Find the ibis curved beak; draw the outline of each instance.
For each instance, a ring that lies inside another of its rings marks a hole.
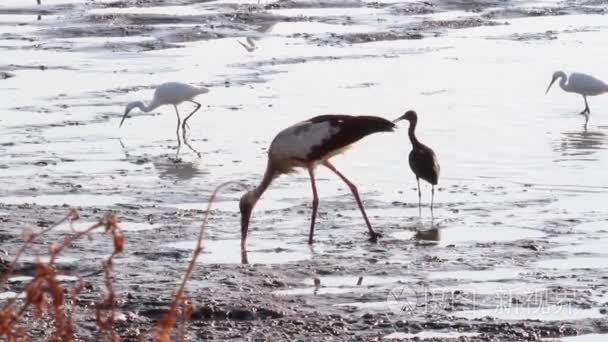
[[[126,109],[119,125],[119,129],[121,127],[125,120],[130,110],[128,109]]]
[[[558,78],[552,78],[552,79],[549,85],[546,90],[545,95],[548,93],[551,87],[556,80]]]
[[[393,120],[392,123],[395,124],[400,121],[404,119],[404,116],[402,116],[398,117],[399,118]]]

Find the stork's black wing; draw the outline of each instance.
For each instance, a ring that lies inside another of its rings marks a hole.
[[[321,141],[318,145],[313,146],[307,157],[310,160],[318,160],[334,151],[341,149],[373,133],[386,131],[388,132],[393,131],[395,125],[390,121],[380,117],[372,116],[329,115],[323,115],[307,120],[312,123],[318,123],[327,122],[332,128],[332,133]]]

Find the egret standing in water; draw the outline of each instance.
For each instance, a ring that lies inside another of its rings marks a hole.
[[[405,120],[409,121],[409,128],[408,133],[410,141],[412,145],[412,149],[409,155],[409,166],[416,176],[417,182],[419,201],[419,215],[421,215],[421,192],[419,179],[421,178],[432,185],[431,214],[433,218],[434,188],[438,183],[440,168],[438,160],[433,150],[429,147],[419,142],[415,134],[415,131],[417,123],[417,112],[410,110],[403,115],[392,122],[395,123],[401,120]]]
[[[169,82],[159,85],[155,90],[152,101],[147,105],[140,101],[128,103],[121,121],[119,127],[121,127],[131,110],[137,107],[142,111],[147,113],[163,105],[173,105],[177,118],[177,127],[176,132],[178,143],[178,150],[176,155],[176,159],[179,154],[179,150],[181,143],[179,134],[180,124],[181,124],[184,141],[188,147],[197,153],[200,158],[200,153],[192,148],[187,142],[186,135],[187,120],[195,114],[200,109],[201,104],[192,99],[199,95],[207,93],[209,90],[203,87],[195,87],[187,84],[176,82]],[[191,102],[197,106],[181,123],[180,115],[177,106],[184,102]]]
[[[588,115],[591,113],[587,101],[587,96],[596,96],[608,92],[608,84],[590,75],[579,73],[571,73],[569,77],[562,71],[556,71],[553,75],[550,83],[546,91],[546,95],[556,80],[560,79],[559,86],[565,91],[579,94],[584,97],[585,107],[581,114],[586,116],[586,120],[588,121]]]
[[[289,173],[296,168],[304,168],[308,170],[313,194],[311,223],[308,243],[312,245],[315,222],[318,205],[318,198],[314,173],[316,166],[323,165],[332,171],[348,186],[358,205],[367,226],[371,241],[376,241],[379,234],[373,230],[366,214],[356,186],[352,183],[329,162],[330,158],[343,152],[354,143],[368,135],[378,132],[391,132],[395,126],[393,123],[383,118],[373,116],[321,115],[289,127],[278,133],[271,143],[268,153],[268,162],[264,176],[260,184],[254,189],[245,193],[240,200],[241,224],[241,249],[245,250],[247,236],[250,218],[255,205],[274,179],[280,175]]]

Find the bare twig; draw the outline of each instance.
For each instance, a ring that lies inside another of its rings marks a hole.
[[[16,311],[14,307],[17,298],[12,298],[0,309],[0,336],[6,336],[9,341],[17,340],[25,337],[25,332],[15,326],[18,321],[29,307],[33,306],[38,317],[42,316],[45,306],[49,305],[49,311],[54,319],[55,331],[53,335],[53,340],[72,341],[75,337],[75,328],[73,324],[71,314],[66,314],[65,293],[58,280],[54,265],[55,261],[62,251],[71,246],[73,242],[86,235],[95,229],[102,227],[111,232],[114,238],[114,251],[106,262],[109,266],[115,255],[123,251],[124,239],[118,228],[115,216],[111,214],[107,214],[96,223],[84,231],[73,234],[65,238],[61,244],[53,244],[50,248],[50,258],[48,262],[39,262],[37,266],[37,272],[33,280],[27,284],[24,291],[26,295],[24,304]],[[21,255],[34,240],[67,220],[73,221],[78,218],[78,213],[73,209],[67,216],[56,224],[36,234],[30,234],[13,262],[13,266]],[[113,299],[114,295],[110,279],[111,268],[107,268],[106,273],[109,295]],[[73,299],[79,294],[83,286],[81,279],[72,292]],[[113,322],[114,312],[112,305],[111,315],[108,321]],[[8,279],[14,267],[4,276]],[[47,301],[47,296],[50,296],[50,302]],[[107,333],[103,326],[99,327]],[[115,336],[112,331],[109,336]]]
[[[242,183],[235,181],[229,181],[221,184],[215,188],[209,200],[200,229],[196,247],[185,274],[180,285],[174,294],[174,297],[170,307],[160,320],[157,329],[157,340],[160,342],[169,342],[171,334],[176,322],[179,307],[183,306],[183,316],[185,319],[190,315],[186,311],[187,301],[183,299],[187,283],[191,279],[197,259],[203,250],[203,245],[205,230],[211,210],[212,205],[219,191],[225,187],[231,185],[237,185],[241,187],[246,188]],[[181,338],[185,338],[185,327],[180,328]],[[184,320],[183,325],[187,323]]]
[[[5,284],[8,279],[12,274],[16,265],[18,260],[28,247],[38,238],[67,221],[72,222],[79,218],[79,212],[75,209],[70,209],[70,212],[63,218],[54,224],[44,229],[38,233],[28,233],[25,239],[26,241],[22,246],[17,252],[13,260],[6,271],[0,278],[0,285]]]

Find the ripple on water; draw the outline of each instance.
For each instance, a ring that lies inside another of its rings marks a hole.
[[[369,32],[374,31],[376,27],[363,25],[339,25],[314,22],[290,22],[286,23],[277,23],[272,27],[271,32],[275,34],[284,34],[307,33],[311,34],[320,33],[346,33]]]
[[[318,277],[319,286],[315,286],[315,278],[308,278],[303,282],[309,286],[276,291],[272,293],[279,295],[312,295],[333,294],[350,293],[363,291],[368,289],[368,287],[385,284],[396,283],[407,278],[406,276],[400,277],[356,276],[332,276],[328,277]]]
[[[569,337],[565,337],[560,339],[559,342],[603,342],[608,341],[608,334],[587,334],[585,335],[573,336]]]
[[[10,277],[7,281],[10,283],[22,283],[27,282],[32,280],[34,278],[31,276],[13,276],[15,277]],[[79,277],[67,275],[57,275],[55,278],[56,280],[66,282],[77,281]]]
[[[128,197],[117,195],[103,195],[81,194],[69,194],[63,195],[47,195],[33,196],[11,197],[6,197],[0,198],[0,203],[13,205],[31,203],[47,206],[54,205],[62,205],[66,204],[72,206],[107,206],[114,205],[118,203],[129,203],[133,201],[133,199]]]
[[[449,293],[457,290],[465,293],[469,293],[477,295],[483,295],[496,294],[497,296],[506,295],[526,294],[531,293],[541,293],[545,291],[546,287],[538,287],[533,284],[522,282],[509,283],[501,282],[476,282],[472,283],[468,283],[434,289],[430,292]]]
[[[551,249],[551,251],[566,252],[570,253],[585,254],[608,254],[607,243],[597,240],[593,240],[591,241],[586,241],[582,243],[565,245]]]
[[[270,199],[265,199],[257,204],[255,210],[259,213],[268,210],[279,210],[289,208],[294,206],[294,204],[284,201],[278,201]],[[235,198],[234,200],[220,201],[213,202],[212,210],[218,210],[230,212],[239,212],[239,199]],[[165,206],[183,210],[206,210],[208,206],[208,202],[189,202],[185,203],[168,204]]]
[[[476,281],[503,280],[518,278],[520,274],[525,271],[522,269],[514,269],[502,268],[504,269],[480,270],[476,271],[472,270],[452,271],[438,272],[431,272],[427,274],[427,277],[432,280],[437,279],[452,279]]]
[[[0,292],[0,300],[10,299],[15,298],[25,298],[25,293],[17,293],[9,291],[5,292]]]
[[[304,246],[296,245],[298,246],[291,245],[286,248],[276,248],[276,241],[262,240],[251,239],[247,241],[247,254],[248,262],[253,264],[257,263],[262,264],[281,264],[310,259],[311,257],[311,251]],[[234,264],[241,263],[241,259],[240,240],[233,239],[231,240],[211,240],[205,241],[204,252],[198,260],[203,263],[214,264]],[[196,241],[182,241],[173,243],[166,244],[167,247],[185,250],[194,250],[196,246]]]
[[[163,226],[159,224],[152,224],[145,222],[120,222],[118,225],[122,231],[127,231],[132,232],[149,230],[159,228]],[[80,222],[76,221],[71,224],[68,222],[61,224],[54,229],[56,231],[80,232],[88,229],[94,225],[98,222]],[[100,228],[92,231],[98,233],[102,233],[106,231],[102,228]]]
[[[454,244],[485,243],[488,242],[507,242],[525,239],[536,239],[546,237],[543,232],[531,229],[499,226],[501,227],[475,227],[460,226],[456,227],[441,228],[418,232],[405,231],[392,234],[395,238],[408,240],[414,238],[421,240],[427,240],[438,241],[441,245]]]
[[[563,270],[576,269],[593,269],[608,268],[608,257],[575,257],[577,258],[559,259],[552,259],[539,261],[534,263],[534,267],[546,268],[553,269]]]
[[[148,7],[123,7],[119,8],[115,7],[89,9],[88,14],[93,15],[120,14],[150,15],[180,16],[187,16],[198,15],[213,14],[214,11],[197,9],[191,6],[152,6]]]
[[[479,333],[455,332],[429,331],[422,331],[418,333],[407,333],[397,332],[387,335],[382,338],[387,339],[412,339],[416,338],[421,339],[433,339],[449,338],[454,339],[462,337],[474,337],[480,335]]]
[[[537,307],[513,306],[511,307],[504,307],[492,309],[488,309],[476,310],[453,312],[452,315],[458,317],[469,319],[475,319],[490,316],[498,319],[511,320],[532,320],[555,321],[567,321],[587,319],[606,317],[600,313],[598,308],[584,309],[574,308],[570,306],[551,306]]]
[[[608,221],[607,221],[601,220],[603,221],[596,221],[583,223],[576,226],[574,228],[575,231],[589,232],[608,231]]]
[[[50,258],[50,257],[46,255],[43,255],[39,256],[22,256],[18,261],[31,263],[44,262],[49,262]],[[60,255],[60,256],[55,259],[55,264],[64,264],[68,265],[70,264],[74,264],[80,261],[81,261],[82,258],[73,257]]]

